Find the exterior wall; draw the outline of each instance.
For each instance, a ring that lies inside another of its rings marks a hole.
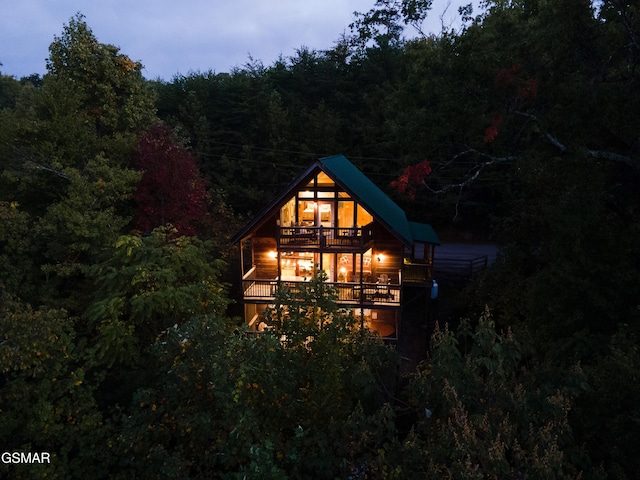
[[[382,337],[391,340],[398,339],[400,332],[400,311],[397,309],[384,309],[366,308],[354,308],[354,316],[361,321],[363,326],[375,332]]]
[[[245,303],[244,307],[245,315],[245,321],[253,332],[258,330],[263,319],[263,313],[267,306],[266,304],[259,304]]]
[[[276,279],[278,275],[278,271],[277,258],[273,258],[273,254],[276,250],[276,242],[275,238],[258,237],[254,237],[252,241],[253,247],[253,262],[256,268],[256,279]]]
[[[403,245],[399,240],[379,225],[377,225],[373,235],[375,239],[373,255],[374,275],[373,281],[376,281],[381,275],[385,274],[392,284],[400,284],[400,273],[403,263]],[[377,260],[380,255],[381,261]]]
[[[277,258],[274,258],[273,253],[277,251],[276,239],[277,231],[276,219],[273,215],[269,220],[264,223],[255,233],[255,235],[252,239],[253,257],[253,264],[256,269],[256,274],[255,278],[260,279],[276,279],[278,275],[278,271]]]

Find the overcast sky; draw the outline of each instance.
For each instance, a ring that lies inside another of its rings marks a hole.
[[[78,12],[82,13],[99,42],[118,46],[122,53],[146,66],[143,73],[146,78],[170,80],[177,74],[213,71],[219,74],[247,63],[250,56],[268,66],[280,56],[291,57],[301,45],[317,50],[324,50],[332,47],[353,20],[353,11],[366,12],[374,6],[375,0],[84,0],[0,0],[0,72],[18,78],[35,73],[44,74],[48,48],[54,37],[61,35],[64,26]],[[446,24],[456,21],[458,4],[468,4],[470,0],[434,0],[429,29],[439,32],[442,12]]]

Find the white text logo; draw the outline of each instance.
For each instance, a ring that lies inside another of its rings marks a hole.
[[[2,452],[1,459],[2,463],[7,464],[17,464],[50,463],[50,452]]]

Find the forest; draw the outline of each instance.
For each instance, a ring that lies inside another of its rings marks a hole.
[[[49,453],[50,463],[13,464],[1,457],[0,478],[436,479],[635,479],[640,471],[640,235],[640,4],[622,0],[485,0],[477,12],[471,6],[460,8],[461,27],[434,34],[421,33],[432,3],[428,0],[372,0],[372,10],[355,14],[347,33],[325,52],[302,46],[294,56],[266,65],[254,59],[227,73],[192,72],[166,80],[145,80],[141,65],[112,45],[100,43],[80,13],[68,21],[50,45],[45,74],[21,78],[0,74],[0,451]],[[280,329],[250,336],[239,316],[239,258],[231,236],[317,157],[342,152],[416,220],[432,224],[442,238],[490,241],[500,246],[499,258],[478,278],[455,293],[450,317],[437,319],[420,365],[402,372],[399,352],[363,328],[333,301],[335,294],[319,274],[303,304],[284,297],[268,312]]]

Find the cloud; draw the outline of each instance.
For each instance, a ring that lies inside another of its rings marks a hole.
[[[100,42],[117,45],[123,53],[145,65],[145,77],[169,80],[177,73],[187,74],[191,71],[209,71],[224,72],[248,62],[249,55],[267,65],[273,63],[279,56],[290,57],[302,46],[318,50],[330,49],[353,20],[353,11],[367,12],[374,5],[375,0],[281,0],[268,2],[261,0],[188,0],[177,2],[173,0],[103,0],[99,2],[82,0],[23,0],[3,2],[0,11],[0,71],[18,77],[36,73],[45,74],[45,59],[48,55],[48,47],[56,35],[60,35],[64,26],[78,11],[85,15],[87,23]]]

